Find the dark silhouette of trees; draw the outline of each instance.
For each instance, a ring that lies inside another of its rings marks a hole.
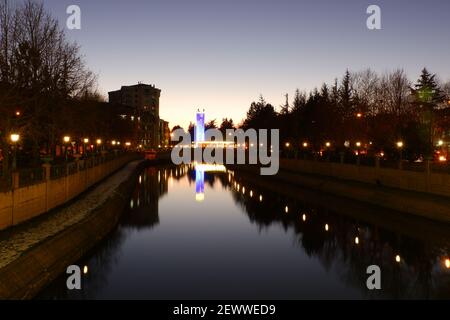
[[[223,117],[222,122],[219,128],[219,129],[225,137],[226,131],[228,129],[233,129],[235,128],[233,120],[230,118],[231,119],[225,118],[224,119]]]
[[[308,95],[296,89],[291,106],[286,98],[286,104],[281,105],[279,113],[261,95],[258,101],[251,104],[242,126],[244,129],[253,128],[280,128],[281,147],[289,146],[290,151],[285,148],[283,155],[293,155],[297,157],[299,153],[305,152],[322,154],[333,152],[353,155],[362,150],[364,154],[373,155],[382,151],[387,155],[398,155],[396,143],[401,140],[404,144],[404,153],[412,160],[432,154],[434,150],[433,141],[448,134],[450,127],[450,84],[442,85],[442,90],[434,76],[424,69],[415,87],[411,89],[411,82],[401,68],[380,76],[372,70],[368,69],[357,73],[347,70],[339,82],[337,78],[332,85],[323,84],[320,88],[312,90]]]
[[[13,130],[21,134],[22,147],[36,164],[40,162],[40,152],[55,153],[55,148],[60,142],[62,135],[72,133],[68,131],[68,115],[76,111],[70,109],[74,104],[70,101],[99,101],[99,96],[95,93],[96,79],[94,74],[86,68],[78,45],[71,43],[66,39],[63,28],[59,27],[58,21],[45,11],[43,4],[30,0],[12,5],[6,0],[1,0],[0,6],[0,109],[2,116],[0,120],[1,136],[1,148],[4,154],[8,155],[9,135]],[[86,108],[86,115],[94,116],[97,111]],[[17,122],[15,118],[16,110],[20,110],[22,118]],[[85,122],[77,121],[80,126],[76,128],[82,131]],[[3,169],[7,169],[8,162],[5,157]]]

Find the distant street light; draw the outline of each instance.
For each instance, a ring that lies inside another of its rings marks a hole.
[[[12,166],[12,170],[15,171],[17,166],[16,164],[17,162],[16,158],[17,154],[17,143],[20,139],[20,135],[16,133],[14,133],[10,135],[10,139],[13,145],[12,144],[13,150],[13,157]]]
[[[356,142],[356,145],[358,148],[361,147],[361,142]]]
[[[89,139],[88,138],[84,138],[83,141],[83,154],[87,155],[87,144],[89,143]]]
[[[330,147],[331,145],[331,143],[330,142],[326,142],[325,145],[326,147]]]
[[[11,134],[10,136],[10,140],[14,143],[18,142],[20,138],[20,135],[18,134]]]
[[[438,146],[443,146],[444,142],[443,140],[439,140],[438,142]]]
[[[290,147],[290,143],[288,142],[286,142],[285,145],[286,147]]]
[[[362,113],[358,112],[356,115],[357,118],[361,118],[362,117]]]
[[[307,142],[303,142],[303,147],[306,148],[308,147],[308,143]]]
[[[102,144],[102,140],[101,139],[97,139],[96,141],[97,145],[101,145]]]
[[[21,114],[21,112],[20,111],[16,111],[16,113],[15,113],[18,118]]]
[[[68,158],[68,146],[70,142],[70,140],[71,140],[69,136],[65,136],[64,135],[63,140],[65,144],[65,159],[67,162]]]
[[[399,149],[400,159],[400,169],[402,166],[403,156],[402,149],[404,145],[402,141],[398,141],[397,144],[397,148]]]

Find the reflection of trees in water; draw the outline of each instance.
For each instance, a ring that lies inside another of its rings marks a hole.
[[[365,296],[375,298],[450,298],[450,271],[444,269],[442,258],[450,253],[448,242],[444,244],[431,241],[421,240],[366,223],[331,211],[322,206],[311,207],[297,200],[288,198],[282,195],[252,187],[246,186],[247,190],[251,189],[255,195],[263,194],[264,201],[260,202],[257,196],[250,197],[247,191],[245,195],[234,187],[233,181],[230,185],[235,202],[241,206],[251,222],[257,225],[260,231],[274,224],[279,224],[287,232],[291,230],[294,236],[294,242],[301,247],[308,256],[317,258],[328,272],[332,268],[346,284],[359,288]],[[365,269],[372,264],[380,265],[382,275],[382,290],[369,291],[366,287],[367,274]],[[395,261],[396,255],[400,255],[400,264]],[[289,213],[284,212],[287,205]],[[354,242],[358,236],[358,245]],[[324,230],[327,223],[329,230]],[[303,222],[303,214],[307,216]]]
[[[151,228],[159,224],[159,210],[158,206],[160,198],[164,197],[168,192],[169,179],[177,181],[183,178],[187,171],[186,166],[159,166],[157,167],[148,167],[139,175],[135,190],[134,190],[127,207],[121,219],[121,225],[138,229],[147,228]]]
[[[36,299],[91,299],[101,296],[101,290],[107,286],[108,275],[120,259],[121,247],[130,229],[152,228],[159,224],[158,207],[159,199],[168,193],[168,179],[180,180],[187,172],[185,168],[172,166],[163,166],[159,167],[149,167],[143,170],[138,179],[135,189],[122,216],[118,227],[116,228],[89,253],[76,264],[80,266],[88,265],[88,275],[83,275],[82,290],[67,290],[66,283],[67,275],[64,273],[39,295]]]

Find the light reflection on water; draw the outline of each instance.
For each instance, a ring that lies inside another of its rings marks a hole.
[[[281,185],[282,194],[273,192],[277,187],[273,182],[264,187],[261,182],[232,171],[227,171],[191,166],[150,167],[143,171],[119,225],[111,235],[79,263],[89,271],[84,276],[82,292],[66,291],[63,275],[37,298],[100,299],[104,298],[173,299],[221,298],[226,299],[254,298],[290,299],[301,298],[450,298],[449,227],[407,216],[400,218],[390,212],[382,212],[378,209],[354,204],[342,199],[327,197]],[[382,291],[368,291],[366,287],[366,267],[372,264],[380,265],[382,273]]]

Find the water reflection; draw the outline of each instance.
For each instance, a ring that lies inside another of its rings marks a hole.
[[[78,264],[89,267],[84,279],[84,289],[80,293],[65,290],[65,276],[61,277],[41,294],[39,298],[238,298],[450,298],[450,228],[439,224],[370,207],[338,198],[326,196],[261,179],[254,179],[234,171],[193,164],[189,166],[148,167],[141,174],[128,206],[116,230]],[[366,287],[366,268],[373,264],[379,265],[382,273],[382,291],[369,291]],[[204,203],[198,205],[193,196],[198,200],[201,196]]]
[[[242,205],[251,222],[257,225],[260,230],[279,223],[286,232],[293,230],[295,243],[311,257],[317,257],[325,269],[338,275],[341,280],[349,286],[359,288],[364,297],[395,298],[441,298],[446,299],[450,297],[450,274],[449,269],[450,239],[449,227],[409,216],[403,217],[411,221],[416,219],[419,228],[427,226],[420,234],[405,227],[404,233],[389,230],[390,221],[384,221],[384,227],[372,225],[361,220],[352,218],[330,209],[334,204],[314,205],[278,194],[262,191],[266,200],[263,205],[239,192],[239,186],[245,187],[244,182],[238,178],[232,185],[233,195],[236,202]],[[367,278],[366,267],[372,264],[380,265],[382,272],[382,290],[370,292],[364,287]],[[429,233],[422,233],[427,228]]]

